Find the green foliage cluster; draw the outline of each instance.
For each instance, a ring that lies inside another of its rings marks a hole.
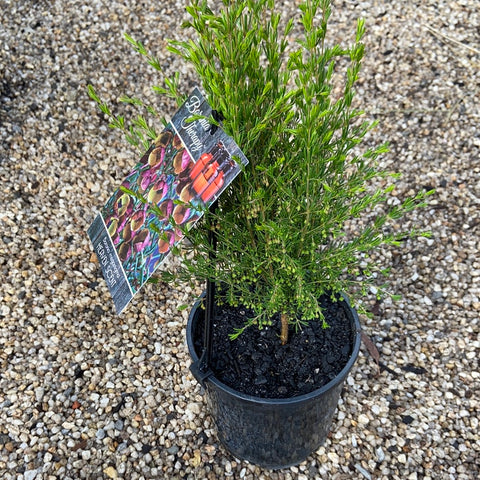
[[[249,321],[262,326],[280,313],[295,325],[314,319],[324,320],[317,300],[326,293],[335,297],[340,291],[352,296],[366,294],[378,268],[368,262],[368,253],[382,245],[395,244],[419,232],[393,232],[391,224],[409,211],[425,204],[426,192],[389,206],[387,202],[393,191],[392,175],[378,168],[378,157],[388,149],[386,145],[361,150],[361,141],[376,124],[360,120],[362,113],[353,106],[354,89],[364,54],[364,21],[358,21],[354,40],[350,46],[328,45],[327,26],[331,11],[329,0],[307,0],[300,4],[298,17],[283,23],[273,0],[224,0],[222,9],[214,13],[204,0],[192,0],[187,9],[191,19],[183,26],[195,34],[191,41],[169,41],[169,50],[194,67],[211,105],[225,116],[223,127],[241,147],[250,163],[220,199],[217,211],[204,217],[205,228],[196,228],[189,232],[189,243],[196,255],[184,258],[182,271],[174,274],[175,279],[212,279],[224,285],[227,302],[252,308],[257,316]],[[125,130],[129,141],[145,146],[155,134],[141,115],[127,129],[124,120],[114,116],[90,88],[90,94],[110,117],[112,126]],[[178,75],[153,90],[183,102]],[[127,40],[154,68],[161,70],[159,62],[141,43],[127,36]],[[208,228],[216,228],[218,239],[215,261],[211,260],[207,235]],[[122,97],[123,101],[147,108],[149,114],[157,113],[137,99]]]

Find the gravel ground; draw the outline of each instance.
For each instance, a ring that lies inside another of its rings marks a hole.
[[[438,189],[429,207],[415,213],[407,224],[431,229],[434,236],[381,253],[393,264],[391,289],[403,295],[402,302],[374,304],[375,317],[362,323],[380,352],[380,369],[364,347],[348,381],[334,421],[333,432],[326,444],[299,466],[274,473],[231,458],[218,443],[199,388],[188,371],[189,360],[184,343],[186,314],[177,312],[177,306],[193,299],[192,290],[147,286],[122,316],[114,315],[112,301],[93,258],[86,231],[95,214],[138,157],[117,133],[110,131],[86,94],[86,83],[93,83],[102,97],[111,101],[122,93],[151,95],[148,86],[162,82],[121,39],[124,31],[145,42],[160,57],[167,75],[180,70],[185,93],[195,84],[194,74],[164,52],[165,37],[179,37],[183,2],[57,0],[53,1],[0,0],[0,178],[2,182],[0,220],[0,264],[3,284],[0,290],[0,478],[5,479],[212,479],[229,477],[251,479],[475,479],[480,476],[479,409],[479,292],[480,166],[479,162],[480,16],[477,0],[338,0],[331,24],[332,37],[351,40],[355,18],[364,16],[367,24],[367,56],[357,97],[370,116],[381,121],[372,137],[391,141],[391,151],[384,159],[386,166],[404,174],[398,185],[398,197],[425,187]],[[174,106],[154,97],[158,109],[170,116]],[[280,6],[287,16],[293,7],[291,0]]]

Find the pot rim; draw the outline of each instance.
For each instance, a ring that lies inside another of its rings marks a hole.
[[[355,336],[351,355],[344,367],[331,381],[319,388],[308,393],[292,397],[284,398],[266,398],[255,396],[238,391],[218,380],[213,372],[204,380],[210,382],[220,389],[239,399],[257,404],[270,405],[294,404],[307,401],[321,395],[344,381],[356,361],[359,353],[361,342],[361,328],[359,319],[356,310],[351,306],[347,296],[342,293],[342,298],[341,302],[345,304],[347,311],[347,315],[353,317],[353,333]],[[199,307],[205,294],[205,291],[191,309],[188,319],[186,337],[188,349],[193,362],[197,362],[199,358],[195,350],[192,331],[193,319],[195,313]]]

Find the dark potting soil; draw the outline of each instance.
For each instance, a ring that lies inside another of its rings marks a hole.
[[[229,335],[237,328],[244,326],[245,320],[249,316],[253,316],[253,312],[241,307],[217,306],[213,326],[213,350],[211,367],[217,379],[238,391],[251,395],[264,398],[287,398],[308,393],[323,386],[336,377],[346,364],[352,354],[354,333],[350,321],[345,312],[342,302],[331,302],[327,296],[322,302],[324,312],[329,328],[323,329],[321,321],[313,320],[296,333],[291,327],[288,344],[282,346],[279,338],[280,326],[279,318],[274,320],[272,325],[261,329],[255,326],[248,327],[236,340],[230,340]],[[197,341],[195,347],[199,356],[202,350],[203,338],[203,311],[194,336]]]

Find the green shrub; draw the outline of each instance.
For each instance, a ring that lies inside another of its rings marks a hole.
[[[351,46],[328,45],[327,25],[331,12],[329,0],[311,0],[299,4],[299,17],[283,23],[272,0],[224,1],[221,11],[213,12],[204,1],[193,0],[187,8],[191,18],[183,27],[194,32],[193,40],[169,42],[169,50],[193,66],[212,107],[224,114],[223,128],[240,146],[250,163],[220,199],[216,211],[205,215],[202,224],[190,232],[188,246],[196,255],[183,257],[181,271],[162,273],[166,280],[214,280],[224,287],[224,302],[252,308],[257,316],[246,323],[262,326],[280,314],[284,327],[318,319],[326,324],[318,300],[325,292],[335,298],[340,291],[354,298],[367,294],[381,268],[369,261],[368,253],[383,245],[398,244],[403,238],[419,235],[416,231],[393,231],[392,223],[409,211],[425,204],[425,197],[433,192],[424,192],[400,202],[387,202],[393,191],[393,176],[378,167],[378,156],[387,151],[387,145],[362,149],[361,141],[376,124],[360,120],[363,112],[353,106],[354,88],[364,54],[364,21],[358,21],[354,40]],[[112,126],[124,129],[130,141],[146,147],[154,135],[143,117],[137,117],[129,128],[101,102],[90,86],[90,92],[111,118]],[[177,75],[154,90],[183,102]],[[142,44],[127,36],[127,40],[159,71],[159,62]],[[207,234],[211,226],[216,229],[218,241],[215,257],[212,261]],[[123,97],[124,101],[141,105],[142,101]],[[282,342],[287,341],[283,327]],[[300,36],[295,42],[289,38]]]

